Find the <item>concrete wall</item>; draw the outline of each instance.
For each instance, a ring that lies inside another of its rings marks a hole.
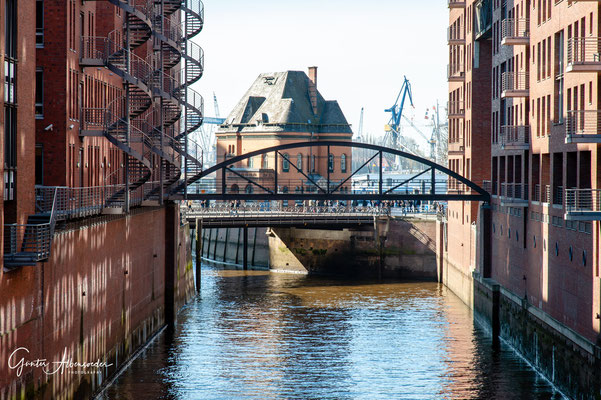
[[[329,274],[379,275],[380,253],[378,246],[378,240],[372,225],[339,230],[282,228],[264,229],[257,229],[257,239],[253,248],[253,229],[249,229],[249,261],[255,253],[254,261],[255,265],[266,266],[273,270],[306,273]],[[429,279],[436,279],[435,234],[436,230],[435,221],[415,219],[392,219],[388,221],[381,221],[379,227],[382,240],[382,277]],[[238,228],[203,230],[203,256],[214,260],[240,264],[242,260],[242,239]]]
[[[492,327],[491,333],[498,329],[499,336],[532,363],[535,368],[572,399],[598,399],[601,386],[601,361],[599,348],[585,338],[531,304],[526,299],[511,292],[491,280],[483,279],[474,279],[474,291],[475,317],[488,326]],[[498,300],[494,301],[495,296]]]
[[[55,235],[50,261],[34,267],[26,267],[0,276],[0,356],[0,400],[36,396],[47,399],[74,398],[87,398],[124,364],[131,355],[166,324],[165,309],[171,307],[176,309],[193,295],[193,275],[191,259],[189,255],[189,231],[186,226],[180,228],[177,207],[172,205],[151,210],[137,208],[130,216],[106,217],[85,220],[67,227]],[[25,367],[19,377],[16,369],[8,369],[8,359],[11,353],[19,347],[26,347],[30,353],[20,353],[20,358],[60,361],[65,354],[74,361],[84,362],[105,361],[112,366],[91,373],[73,374],[69,371],[48,375],[41,368]],[[169,274],[172,278],[172,305],[165,295]],[[167,224],[172,222],[173,243],[169,243]],[[170,258],[176,261],[171,272],[167,267]]]
[[[223,262],[241,265],[243,260],[243,228],[222,228],[218,229],[202,229],[202,257],[219,262]],[[265,228],[248,228],[248,261],[251,266],[262,268],[269,268],[269,256],[268,241]]]

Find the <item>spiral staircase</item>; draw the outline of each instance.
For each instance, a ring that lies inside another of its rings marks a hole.
[[[203,97],[189,86],[201,79],[204,69],[204,55],[201,47],[190,40],[202,31],[204,20],[204,10],[202,0],[105,0],[124,11],[125,26],[110,33],[105,37],[82,37],[80,63],[82,67],[103,67],[121,78],[126,88],[124,96],[113,101],[105,108],[83,108],[80,136],[93,136],[105,138],[124,153],[125,164],[119,174],[126,183],[125,188],[111,193],[106,200],[107,207],[125,210],[132,205],[131,198],[160,203],[198,178],[202,170],[202,156],[187,149],[198,147],[188,136],[201,127],[203,116]],[[148,48],[155,49],[149,55]],[[139,56],[145,51],[145,57]]]

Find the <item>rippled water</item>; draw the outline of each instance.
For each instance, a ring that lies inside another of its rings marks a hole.
[[[201,296],[181,312],[175,332],[161,334],[100,398],[107,399],[476,399],[561,399],[554,390],[507,347],[493,352],[490,339],[474,324],[470,310],[452,293],[436,283],[399,282],[391,283],[339,280],[255,271],[233,271],[204,266]]]

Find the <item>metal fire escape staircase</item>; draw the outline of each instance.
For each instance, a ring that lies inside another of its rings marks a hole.
[[[144,190],[144,199],[159,200],[180,179],[182,168],[194,176],[200,173],[202,162],[187,152],[188,143],[187,134],[201,127],[204,102],[199,94],[188,87],[202,76],[204,59],[202,49],[188,40],[200,32],[203,25],[203,2],[189,0],[137,3],[133,5],[128,2],[119,0],[108,0],[126,12],[129,31],[129,40],[124,40],[123,46],[118,46],[114,37],[122,32],[112,32],[108,38],[87,38],[82,41],[82,66],[104,66],[122,78],[129,86],[129,95],[124,98],[125,107],[118,113],[104,114],[99,110],[84,109],[84,125],[81,135],[96,136],[100,133],[126,153],[129,160],[127,171],[130,192],[148,181],[154,172],[155,178]],[[144,61],[132,51],[147,42],[153,35],[156,39],[158,52]],[[140,151],[130,145],[134,133],[135,141],[142,144]],[[125,198],[124,192],[112,200],[121,200]],[[142,174],[143,166],[151,173]],[[181,70],[175,71],[177,65],[183,65]],[[97,51],[104,44],[104,51]],[[176,14],[179,9],[184,14]],[[89,129],[94,126],[102,129]]]
[[[124,153],[124,166],[109,176],[109,184],[101,188],[40,188],[36,205],[37,211],[24,225],[12,224],[5,225],[4,260],[5,270],[33,264],[49,258],[56,221],[95,215],[108,209],[127,210],[131,204],[142,204],[143,200],[157,198],[161,202],[174,184],[178,183],[183,168],[185,172],[184,185],[200,174],[202,167],[201,157],[188,153],[189,141],[187,136],[201,126],[203,115],[203,98],[188,86],[199,80],[203,73],[204,57],[202,49],[190,40],[202,30],[204,22],[204,6],[200,0],[106,0],[125,12],[125,29],[112,31],[105,37],[82,37],[80,59],[81,67],[104,67],[121,78],[126,86],[125,95],[114,100],[105,107],[81,109],[82,120],[80,136],[104,137]],[[135,54],[135,50],[148,43],[153,36],[157,39],[156,53],[145,59]]]

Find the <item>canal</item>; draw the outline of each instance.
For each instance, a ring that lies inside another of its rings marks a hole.
[[[203,269],[201,295],[183,310],[174,331],[161,333],[102,395],[102,399],[420,399],[559,399],[563,397],[505,345],[494,351],[487,334],[474,323],[470,310],[446,288],[436,283],[358,281],[253,271],[227,270],[207,265]]]

